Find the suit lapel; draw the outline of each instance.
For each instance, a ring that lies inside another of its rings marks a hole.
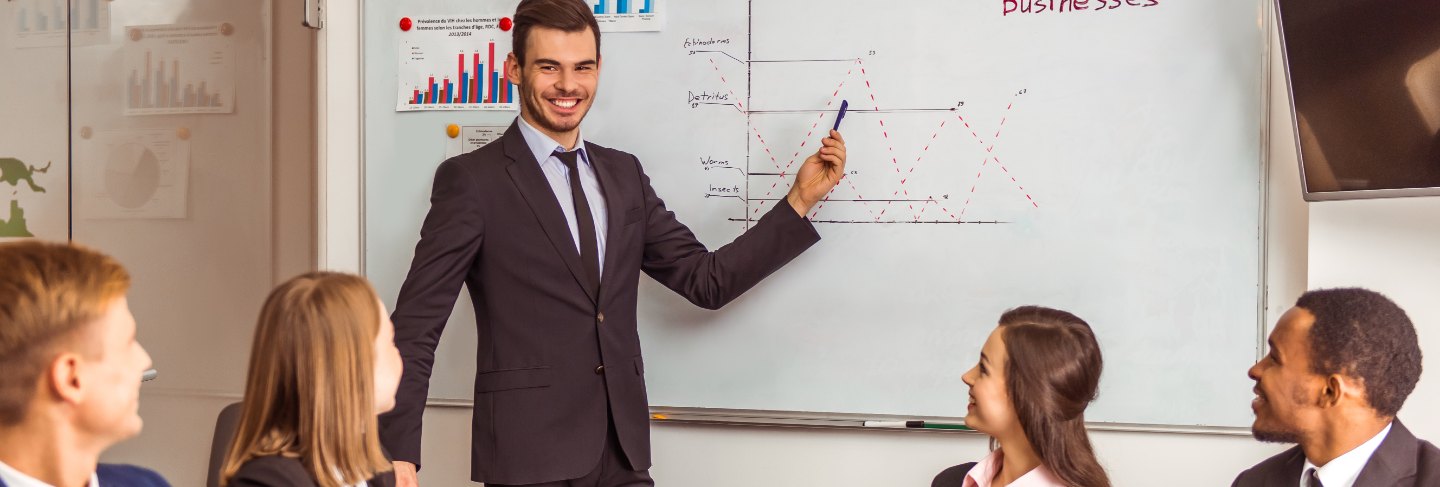
[[[1417,472],[1416,462],[1418,446],[1418,440],[1396,419],[1390,431],[1361,471],[1355,482],[1355,486],[1382,485],[1398,485],[1405,479],[1414,477]]]
[[[619,251],[615,244],[621,229],[623,214],[626,210],[621,204],[622,200],[618,175],[614,173],[615,169],[613,161],[606,160],[601,157],[593,144],[586,143],[587,156],[594,167],[607,203],[607,217],[606,248],[600,288],[604,289],[616,271],[616,259]]]
[[[1294,486],[1299,485],[1304,461],[1304,455],[1300,447],[1296,446],[1277,455],[1269,458],[1237,476],[1230,487],[1251,487]]]
[[[1296,446],[1290,452],[1282,468],[1271,472],[1263,485],[1294,485],[1299,483],[1304,465],[1305,457],[1303,451],[1300,447]]]
[[[520,132],[517,120],[502,137],[506,154],[512,161],[507,171],[540,224],[550,242],[561,256],[576,282],[585,292],[592,303],[598,303],[597,292],[588,285],[583,267],[566,219],[552,188]]]

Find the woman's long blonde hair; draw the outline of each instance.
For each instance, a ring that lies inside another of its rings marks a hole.
[[[261,310],[253,343],[241,416],[236,434],[221,469],[221,485],[227,485],[244,463],[254,458],[277,455],[299,459],[319,487],[337,487],[357,484],[391,468],[379,447],[374,395],[375,341],[380,330],[381,320],[378,297],[365,278],[343,273],[313,272],[289,280],[272,291]]]

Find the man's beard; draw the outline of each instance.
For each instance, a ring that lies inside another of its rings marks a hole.
[[[1300,436],[1297,431],[1252,426],[1252,436],[1258,441],[1270,443],[1298,444],[1300,441]]]
[[[564,126],[548,118],[542,105],[544,101],[533,96],[533,91],[522,82],[520,90],[521,100],[527,112],[531,114],[534,119],[534,123],[543,129],[555,133],[563,133],[574,129],[579,126],[580,120],[577,120],[573,126]],[[581,113],[579,118],[583,120],[585,113]]]

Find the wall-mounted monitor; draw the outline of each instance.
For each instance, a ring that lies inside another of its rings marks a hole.
[[[1276,7],[1286,63],[1305,193],[1308,201],[1403,196],[1440,195],[1440,1],[1310,0],[1277,0]]]

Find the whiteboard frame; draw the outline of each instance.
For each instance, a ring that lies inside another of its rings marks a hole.
[[[326,29],[320,31],[317,85],[319,122],[318,193],[318,267],[365,274],[364,138],[363,19],[362,0],[328,0]],[[1271,238],[1268,214],[1272,204],[1270,186],[1273,83],[1273,56],[1272,29],[1277,29],[1274,0],[1257,0],[1257,24],[1262,33],[1260,95],[1260,134],[1258,148],[1259,233],[1258,299],[1255,351],[1256,361],[1264,354],[1268,329],[1267,316],[1271,297],[1269,273]],[[881,430],[862,426],[866,420],[923,420],[963,424],[961,417],[909,417],[847,413],[729,409],[651,405],[651,414],[661,414],[669,419],[651,419],[656,424],[697,424],[760,427]],[[1250,436],[1249,427],[1097,422],[1087,422],[1090,431],[1111,431],[1239,436]],[[427,408],[473,408],[473,400],[438,398],[427,398]],[[948,434],[981,434],[972,430],[904,429],[908,432]]]
[[[317,115],[317,176],[316,180],[317,268],[349,272],[363,274],[364,238],[363,118],[362,41],[362,0],[327,0],[323,11],[325,27],[318,31],[317,42],[316,111]]]

